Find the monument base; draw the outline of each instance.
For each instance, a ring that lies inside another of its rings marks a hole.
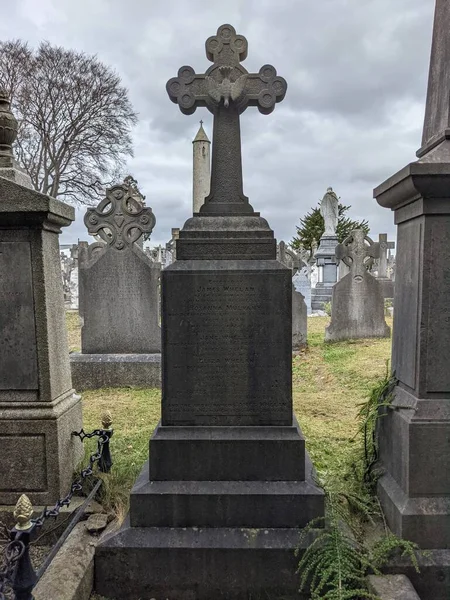
[[[22,493],[26,493],[34,505],[53,505],[59,498],[63,497],[69,492],[74,468],[83,455],[83,447],[79,439],[71,436],[71,432],[82,428],[81,398],[70,390],[52,402],[26,401],[3,401],[0,394],[0,505],[14,505]]]
[[[97,593],[112,598],[136,600],[147,598],[178,600],[243,600],[265,598],[299,599],[308,597],[298,594],[299,580],[296,570],[301,554],[314,540],[314,532],[307,535],[299,547],[299,529],[196,528],[133,528],[126,521],[121,529],[97,546],[95,562],[95,586]],[[300,556],[294,555],[299,548]]]
[[[328,283],[318,282],[316,287],[312,289],[311,301],[312,311],[324,310],[324,305],[332,301],[332,293],[335,283]]]
[[[134,387],[161,388],[161,354],[92,354],[70,353],[70,360],[73,385],[77,391],[116,387]]]
[[[169,598],[173,600],[247,599],[251,596],[297,598],[299,583],[296,570],[300,558],[294,554],[299,544],[299,531],[312,520],[324,516],[324,492],[315,485],[313,467],[305,451],[303,437],[296,422],[290,427],[174,427],[158,426],[150,443],[150,475],[146,464],[131,493],[129,517],[121,529],[104,540],[96,549],[96,591],[110,598]],[[304,550],[314,539],[313,531],[302,543]]]

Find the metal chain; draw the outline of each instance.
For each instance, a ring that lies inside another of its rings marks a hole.
[[[101,459],[104,444],[109,440],[107,433],[103,430],[96,430],[91,433],[86,434],[83,429],[79,432],[72,432],[72,435],[80,437],[82,442],[85,438],[90,438],[95,436],[99,437],[97,445],[97,451],[91,454],[89,460],[89,465],[82,470],[78,479],[72,483],[69,493],[63,498],[57,501],[53,508],[49,509],[45,508],[40,517],[31,520],[40,528],[48,517],[54,517],[58,516],[62,507],[69,505],[75,492],[82,491],[84,480],[88,477],[93,474],[93,465]]]
[[[48,517],[54,517],[58,516],[62,507],[69,505],[75,492],[82,491],[84,480],[92,474],[95,463],[101,460],[104,446],[108,442],[113,432],[100,429],[95,430],[91,433],[85,433],[83,429],[79,432],[72,432],[72,435],[80,437],[81,441],[98,435],[97,450],[90,455],[89,464],[80,473],[80,477],[72,483],[69,493],[63,498],[58,500],[52,509],[45,508],[39,517],[30,521],[37,527],[41,527]],[[6,600],[5,592],[7,587],[11,587],[18,564],[26,549],[25,545],[20,539],[20,533],[17,533],[15,539],[8,543],[3,552],[4,556],[3,563],[0,568],[0,600]]]
[[[0,568],[0,600],[6,600],[6,586],[10,587],[19,562],[25,551],[25,545],[21,540],[16,538],[8,543],[4,550],[4,560],[2,565]]]

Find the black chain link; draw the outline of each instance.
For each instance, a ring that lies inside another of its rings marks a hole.
[[[42,527],[45,521],[49,517],[57,517],[62,507],[69,505],[75,492],[82,491],[84,482],[86,478],[93,474],[95,463],[101,461],[105,444],[107,445],[114,430],[97,429],[90,433],[85,433],[83,429],[79,432],[72,432],[72,436],[77,436],[82,441],[86,438],[98,437],[97,450],[90,455],[89,464],[81,471],[78,479],[72,483],[69,493],[63,498],[58,500],[52,509],[45,508],[39,517],[30,521],[36,527]],[[14,539],[8,543],[4,550],[3,562],[0,568],[0,600],[6,600],[5,591],[13,584],[17,568],[20,560],[24,554],[26,547],[24,543],[20,540],[20,531]]]

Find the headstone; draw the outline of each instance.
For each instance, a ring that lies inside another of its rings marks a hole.
[[[293,283],[292,290],[292,347],[293,351],[298,351],[307,346],[307,307],[304,296],[297,290]]]
[[[293,278],[293,283],[296,291],[300,293],[303,297],[307,308],[307,314],[310,315],[312,311],[311,304],[311,288],[310,273],[311,269],[307,265],[303,265],[297,271]]]
[[[276,242],[267,222],[254,211],[243,191],[240,136],[240,114],[249,106],[257,106],[262,113],[270,113],[286,93],[286,83],[269,64],[262,67],[258,73],[248,73],[240,63],[247,55],[247,40],[229,25],[223,25],[206,43],[207,57],[214,63],[203,75],[186,66],[166,85],[170,97],[186,115],[204,105],[214,114],[211,190],[198,215],[186,221],[177,241],[177,260],[162,272],[163,381],[162,418],[151,440],[150,465],[145,467],[130,496],[130,520],[119,532],[99,545],[96,551],[96,591],[117,597],[223,598],[297,593],[298,586],[296,550],[299,530],[314,516],[323,516],[323,494],[313,483],[311,470],[305,461],[304,441],[292,413],[292,272],[276,260]]]
[[[366,236],[363,230],[357,229],[352,231],[349,237],[336,247],[336,257],[346,263],[351,271],[333,287],[331,322],[325,329],[325,341],[378,337],[389,337],[390,329],[385,321],[384,310],[384,303],[379,282],[368,271],[369,261],[379,255],[379,245]]]
[[[450,69],[450,1],[437,0],[436,7],[426,110],[422,146],[418,153],[419,161],[410,164],[375,189],[374,195],[379,204],[394,211],[397,228],[397,241],[392,362],[392,368],[398,381],[394,394],[393,406],[380,421],[379,447],[383,473],[378,486],[378,494],[390,528],[399,536],[413,541],[430,552],[420,576],[412,575],[412,581],[421,598],[447,598],[450,591],[450,479],[449,475],[450,455],[450,378],[449,359],[450,337]],[[424,583],[433,564],[435,590]],[[438,579],[435,573],[439,573],[439,592],[435,585]]]
[[[320,204],[320,211],[324,219],[325,226],[325,230],[320,240],[318,248],[315,253],[316,262],[319,269],[319,278],[314,290],[312,300],[312,306],[313,310],[321,310],[327,302],[331,302],[332,289],[337,280],[337,267],[338,261],[335,255],[335,250],[338,240],[336,233],[336,229],[338,220],[338,199],[332,188],[328,188]]]
[[[70,432],[82,426],[81,398],[74,393],[71,382],[58,237],[61,227],[69,225],[75,217],[73,208],[53,198],[48,197],[18,183],[27,181],[16,177],[12,146],[17,134],[16,122],[9,111],[9,103],[4,93],[0,93],[0,222],[0,498],[0,504],[15,504],[20,493],[26,493],[35,505],[51,505],[69,491],[74,469],[83,452],[80,442],[71,437]]]
[[[79,256],[79,307],[82,324],[81,335],[81,354],[75,352],[71,355],[73,379],[77,389],[131,385],[152,387],[158,384],[161,341],[159,322],[159,288],[160,264],[152,261],[137,243],[141,236],[152,231],[156,220],[151,209],[134,198],[133,189],[125,182],[106,191],[106,196],[96,208],[89,208],[85,216],[85,223],[90,234],[99,236],[102,241],[91,244],[87,249],[80,245]]]

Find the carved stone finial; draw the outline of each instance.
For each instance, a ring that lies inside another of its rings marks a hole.
[[[33,512],[33,507],[27,495],[22,494],[18,500],[14,510],[14,516],[17,522],[15,526],[16,529],[21,531],[29,529],[32,527],[31,519]]]
[[[107,190],[106,196],[97,207],[88,209],[84,218],[84,222],[90,234],[97,235],[110,246],[118,250],[122,250],[138,241],[144,233],[151,233],[155,225],[156,220],[151,208],[143,206],[143,201],[138,200],[133,186],[123,183]]]
[[[17,138],[18,128],[18,123],[10,109],[10,101],[7,92],[2,88],[0,88],[0,167],[14,167],[14,158],[12,149],[12,145]]]
[[[105,411],[102,415],[101,419],[102,425],[104,429],[110,429],[113,421],[112,420],[112,416],[110,411]]]

